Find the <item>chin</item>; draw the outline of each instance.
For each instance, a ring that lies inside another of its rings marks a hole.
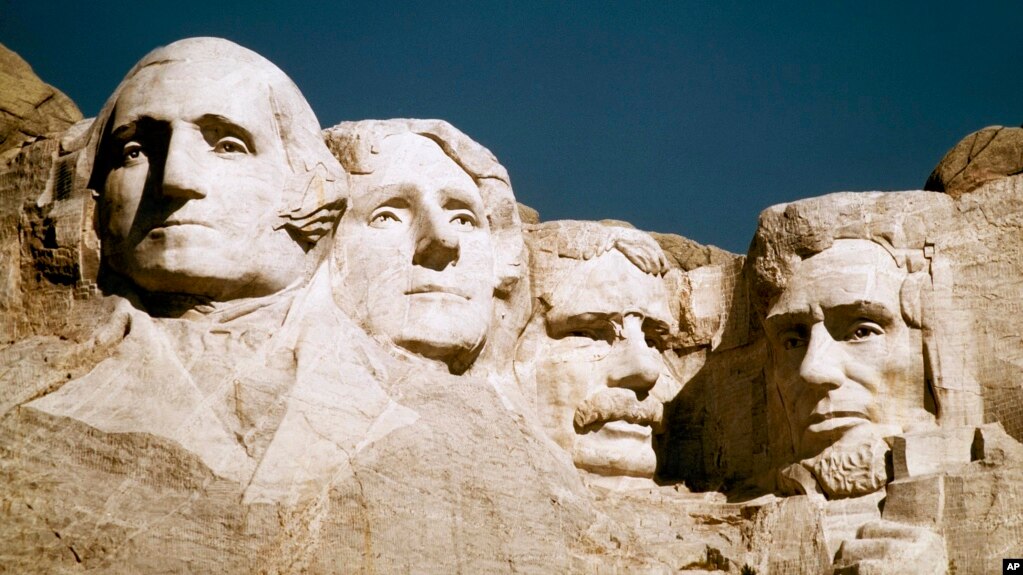
[[[155,293],[176,293],[216,298],[224,296],[243,286],[249,286],[254,289],[257,284],[249,279],[239,270],[233,270],[228,266],[214,266],[207,262],[183,261],[172,259],[141,262],[126,271],[119,272],[145,291]]]
[[[626,476],[650,479],[654,477],[657,461],[651,442],[648,427],[647,433],[606,433],[604,429],[578,437],[572,450],[573,460],[577,467],[598,475],[611,476]]]
[[[474,349],[481,346],[486,337],[490,322],[480,322],[479,318],[467,317],[463,314],[456,314],[446,317],[433,314],[427,317],[417,316],[410,313],[406,321],[399,330],[400,336],[395,340],[401,345],[407,343],[411,345],[436,349],[449,349],[455,352]]]
[[[471,364],[482,347],[485,340],[485,333],[461,334],[440,326],[426,327],[417,329],[414,325],[404,330],[402,336],[394,340],[394,344],[417,355],[446,364],[451,372],[456,374],[464,372]]]

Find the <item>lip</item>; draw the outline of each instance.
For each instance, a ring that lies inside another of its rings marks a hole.
[[[472,299],[469,293],[456,287],[446,286],[435,284],[423,284],[409,289],[405,293],[405,295],[448,295],[455,296],[467,300]]]
[[[853,418],[868,419],[868,416],[863,411],[849,410],[831,410],[833,411],[822,412],[814,412],[809,419],[809,423],[818,423],[826,420],[840,418]]]
[[[835,410],[822,413],[814,413],[807,419],[807,428],[813,431],[822,431],[838,429],[850,427],[864,423],[869,423],[870,419],[865,413],[858,411],[849,411]]]
[[[613,420],[605,423],[593,432],[606,438],[622,440],[628,439],[633,440],[637,440],[645,443],[650,441],[653,431],[652,427],[648,425],[637,424],[619,420]]]
[[[210,228],[211,226],[205,222],[191,219],[168,219],[154,225],[148,230],[150,232],[166,228],[182,226],[198,226]]]

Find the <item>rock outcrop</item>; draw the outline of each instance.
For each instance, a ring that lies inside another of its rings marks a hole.
[[[947,193],[957,198],[974,190],[986,182],[1023,173],[1023,127],[989,126],[967,136],[953,147],[940,161],[926,181],[923,189]]]
[[[40,136],[60,134],[82,118],[82,114],[72,100],[55,88],[45,83],[37,77],[30,66],[17,54],[0,44],[0,159],[7,153]]]
[[[983,132],[936,169],[943,191],[833,193],[768,208],[762,213],[748,254],[736,255],[672,234],[641,232],[626,222],[541,221],[537,212],[515,202],[510,176],[491,152],[445,121],[407,119],[354,121],[323,130],[295,85],[270,61],[225,40],[199,37],[154,50],[130,72],[96,122],[75,123],[57,95],[31,109],[53,120],[17,128],[0,160],[0,570],[21,573],[756,573],[978,574],[996,572],[1003,558],[1023,556],[1023,221],[1023,175],[1012,161],[1015,131]]]

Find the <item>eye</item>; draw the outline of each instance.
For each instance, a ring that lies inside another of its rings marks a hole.
[[[402,223],[400,216],[394,211],[384,209],[386,210],[379,210],[372,215],[369,224],[371,227],[380,228],[388,228],[396,225]]]
[[[778,334],[778,340],[784,350],[791,350],[804,347],[808,344],[808,337],[804,330],[800,329],[789,329]]]
[[[219,139],[215,144],[213,150],[214,152],[224,154],[248,154],[249,150],[245,143],[239,138],[228,136],[226,136]]]
[[[135,141],[132,141],[125,144],[122,153],[122,163],[126,165],[138,160],[145,155],[142,145]]]
[[[611,322],[596,321],[589,322],[585,325],[577,325],[564,332],[560,337],[566,337],[577,338],[591,342],[603,342],[609,344],[615,340],[615,327]]]
[[[458,212],[451,218],[450,222],[457,228],[465,231],[476,229],[477,225],[475,217],[470,212]]]
[[[797,337],[790,337],[782,340],[782,345],[785,350],[790,350],[806,346],[806,342],[804,339]]]
[[[884,334],[884,330],[876,323],[868,321],[860,321],[853,325],[846,337],[846,341],[863,341]]]

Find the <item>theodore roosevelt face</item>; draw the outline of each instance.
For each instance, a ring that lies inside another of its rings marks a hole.
[[[666,395],[678,386],[668,373],[661,354],[666,348],[665,336],[672,321],[665,282],[661,276],[643,272],[617,250],[613,250],[586,261],[561,259],[560,263],[569,267],[551,295],[543,329],[531,332],[539,348],[536,367],[538,412],[550,436],[571,455],[577,467],[599,475],[653,478],[657,462],[651,435],[661,430]]]

